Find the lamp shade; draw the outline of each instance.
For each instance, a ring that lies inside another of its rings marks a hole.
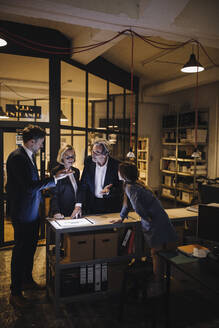
[[[204,68],[197,60],[195,54],[192,53],[189,60],[181,69],[182,72],[187,73],[195,73],[200,72],[204,70]]]
[[[130,160],[134,160],[135,158],[135,156],[134,151],[133,153],[131,146],[130,149],[126,156],[126,158]]]
[[[64,114],[62,110],[61,109],[60,120],[60,121],[64,122],[62,121],[68,121],[68,119]]]
[[[0,47],[6,46],[7,45],[7,41],[4,39],[0,38]]]
[[[2,106],[0,106],[0,119],[8,119],[9,118],[5,112],[3,110]]]
[[[197,149],[195,149],[191,156],[193,158],[201,158],[201,152]]]

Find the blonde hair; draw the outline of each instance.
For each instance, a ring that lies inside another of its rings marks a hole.
[[[74,147],[70,145],[66,145],[65,147],[61,148],[60,149],[57,156],[57,162],[61,164],[63,164],[63,157],[66,151],[70,150],[73,151],[74,155],[74,163],[76,159],[76,155]]]

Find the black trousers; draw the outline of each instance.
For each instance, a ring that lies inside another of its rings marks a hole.
[[[33,268],[34,256],[36,249],[38,240],[39,232],[39,219],[29,223],[21,223],[15,220],[12,220],[12,224],[14,229],[14,235],[15,245],[12,252],[11,265],[11,291],[12,295],[20,295],[22,291],[22,286],[24,282],[28,282],[32,281],[32,272]]]

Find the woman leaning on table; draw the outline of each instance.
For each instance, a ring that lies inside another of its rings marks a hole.
[[[138,178],[138,170],[135,164],[130,162],[124,162],[119,164],[119,179],[124,181],[124,191],[125,191],[123,207],[120,214],[122,220],[127,217],[129,210],[128,201],[130,201],[132,207],[141,218],[142,228],[145,240],[151,250],[151,253],[153,265],[153,270],[154,276],[148,289],[150,296],[157,296],[162,293],[163,285],[162,281],[164,276],[164,270],[162,262],[157,254],[158,250],[168,249],[175,250],[177,237],[174,227],[173,227],[167,214],[163,208],[160,202],[149,188],[142,183]]]
[[[50,189],[51,194],[50,207],[50,216],[59,219],[66,217],[75,217],[74,211],[75,205],[77,202],[77,197],[79,184],[80,172],[78,168],[72,167],[76,159],[75,149],[70,145],[66,145],[65,147],[60,149],[58,153],[57,160],[59,165],[52,169],[51,172],[54,176],[54,173],[62,168],[69,169],[73,172],[65,178],[61,180],[57,181],[56,187]]]

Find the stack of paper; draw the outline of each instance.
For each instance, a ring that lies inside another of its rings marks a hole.
[[[90,225],[94,223],[89,220],[85,218],[80,218],[82,219],[68,219],[60,220],[56,220],[56,222],[59,226],[64,228],[69,227],[77,227],[81,226]]]

